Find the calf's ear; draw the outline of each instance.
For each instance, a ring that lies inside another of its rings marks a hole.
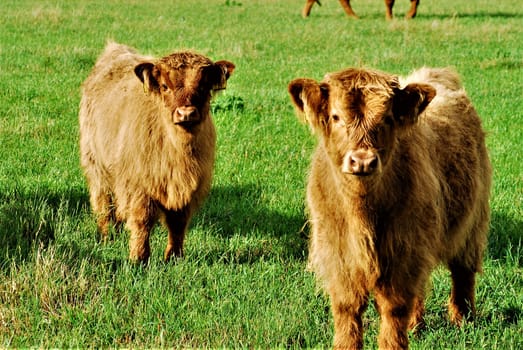
[[[158,90],[159,84],[155,77],[153,76],[153,72],[154,64],[150,62],[139,63],[136,67],[135,65],[134,71],[136,75],[140,80],[143,84],[143,89],[146,94],[153,91]]]
[[[211,80],[213,81],[212,90],[217,91],[225,89],[227,81],[233,73],[235,69],[235,65],[231,62],[225,60],[215,61],[214,65],[210,66],[211,73]]]
[[[299,78],[290,82],[288,86],[288,90],[292,101],[299,115],[303,116],[304,121],[308,123],[315,127],[320,122],[321,114],[325,103],[326,103],[328,95],[328,89],[324,84],[320,84],[314,80],[306,78]]]
[[[436,95],[436,90],[431,85],[425,84],[414,83],[407,85],[405,88],[396,90],[393,100],[393,113],[395,118],[399,125],[411,125],[415,123],[419,115],[421,114]]]
[[[222,71],[224,75],[225,79],[229,79],[229,78],[233,73],[235,69],[235,64],[232,63],[232,62],[224,60],[219,60],[214,63],[220,67],[221,67]]]

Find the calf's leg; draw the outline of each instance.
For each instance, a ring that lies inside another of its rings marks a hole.
[[[110,224],[113,217],[113,211],[111,197],[107,190],[98,188],[91,188],[90,195],[90,201],[93,212],[97,215],[97,227],[103,241],[106,241],[108,237]]]
[[[149,240],[150,232],[154,224],[156,218],[155,215],[154,210],[151,205],[142,205],[130,210],[129,217],[127,220],[127,226],[130,231],[129,250],[130,248],[129,259],[134,262],[138,262],[147,263],[150,255],[150,245]]]
[[[338,285],[330,289],[331,303],[334,321],[335,332],[334,337],[334,349],[363,349],[363,329],[362,316],[368,305],[368,295],[363,293],[363,291],[351,290],[353,288],[339,288],[342,286]]]
[[[164,259],[167,263],[172,257],[183,257],[183,246],[187,228],[189,222],[190,216],[189,209],[185,209],[178,211],[165,211],[165,223],[168,229],[168,242],[164,254]]]
[[[379,349],[408,349],[408,336],[407,331],[411,318],[413,306],[414,295],[407,291],[400,291],[399,288],[393,288],[389,286],[382,286],[375,291],[375,297],[381,319],[380,331],[378,341]]]
[[[408,327],[409,330],[413,330],[415,332],[424,328],[425,327],[424,316],[425,309],[424,302],[424,296],[419,296],[414,299],[413,307]]]
[[[475,270],[466,267],[458,262],[454,261],[449,264],[449,268],[451,272],[452,282],[452,289],[449,304],[449,314],[451,322],[459,326],[460,326],[464,319],[470,319],[474,316],[475,310],[474,290],[475,286]]]

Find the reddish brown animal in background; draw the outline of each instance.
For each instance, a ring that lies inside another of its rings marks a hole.
[[[312,229],[309,262],[329,293],[335,325],[334,347],[354,349],[363,347],[362,316],[372,292],[381,318],[379,345],[381,349],[408,348],[407,328],[423,324],[424,291],[431,272],[438,262],[446,263],[451,272],[453,285],[449,303],[450,320],[458,325],[475,311],[474,300],[475,274],[481,270],[489,223],[489,194],[491,183],[491,170],[480,120],[462,87],[458,75],[451,70],[423,68],[402,81],[390,74],[360,69],[349,69],[327,75],[322,82],[306,79],[296,79],[288,85],[293,104],[319,136],[319,143],[313,157],[307,192],[308,207]]]
[[[309,16],[311,11],[312,6],[316,3],[321,6],[320,0],[306,0],[306,3],[302,11],[302,15],[304,18]],[[341,5],[349,17],[358,18],[358,17],[353,10],[350,4],[350,0],[339,0]],[[406,18],[414,18],[417,13],[417,8],[419,4],[419,0],[410,0],[411,4],[410,11],[406,14]],[[393,14],[392,10],[395,0],[385,0],[386,8],[386,18],[389,20],[393,18]]]
[[[84,83],[79,116],[81,161],[89,186],[92,209],[98,216],[98,226],[103,237],[107,236],[111,219],[118,223],[125,221],[130,232],[130,260],[147,262],[150,254],[149,233],[159,217],[163,219],[168,229],[168,241],[164,256],[165,260],[183,255],[183,244],[187,227],[192,216],[209,192],[215,156],[215,129],[210,113],[211,96],[216,91],[225,88],[227,80],[233,71],[234,65],[227,61],[213,62],[204,56],[189,52],[178,52],[160,59],[140,55],[127,46],[109,42],[90,75]]]

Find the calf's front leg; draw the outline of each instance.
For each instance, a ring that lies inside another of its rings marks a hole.
[[[164,254],[164,259],[167,263],[172,257],[178,258],[183,256],[183,246],[187,228],[189,222],[190,216],[190,208],[186,208],[178,211],[167,211],[165,214],[165,223],[168,229],[168,240],[166,248]]]
[[[380,330],[378,340],[379,349],[408,349],[408,337],[407,330],[410,323],[414,296],[407,293],[399,294],[397,290],[393,292],[393,288],[386,287],[375,290],[375,297],[381,319]]]
[[[358,290],[353,290],[351,287],[345,288],[339,285],[330,288],[331,304],[334,321],[334,349],[363,349],[363,329],[362,316],[366,309],[368,304],[368,295],[366,291]]]
[[[127,221],[127,226],[130,231],[129,250],[130,248],[129,259],[134,262],[138,262],[147,263],[150,255],[150,246],[149,239],[150,233],[155,221],[155,214],[152,206],[148,204],[138,205],[130,211],[129,217]]]

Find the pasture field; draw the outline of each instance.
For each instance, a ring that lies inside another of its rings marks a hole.
[[[308,232],[304,207],[306,173],[316,138],[297,119],[285,88],[294,77],[322,78],[325,73],[351,66],[364,66],[404,75],[419,66],[454,66],[461,74],[466,88],[483,121],[494,170],[491,230],[483,274],[477,276],[477,319],[458,330],[446,318],[446,303],[450,289],[449,273],[441,267],[434,272],[427,302],[426,329],[410,338],[412,349],[516,349],[523,348],[523,7],[520,0],[421,0],[417,19],[408,22],[402,18],[410,3],[405,0],[396,1],[396,20],[385,22],[383,1],[354,0],[353,5],[361,20],[349,20],[336,0],[325,0],[322,7],[315,6],[309,19],[301,19],[302,0],[115,1],[3,0],[0,23],[0,347],[92,347],[321,348],[331,346],[333,327],[328,298],[317,288],[314,276],[306,270]],[[108,38],[136,47],[141,52],[161,56],[178,49],[191,48],[214,59],[228,59],[238,66],[225,91],[212,103],[218,135],[217,160],[212,192],[202,210],[196,215],[186,241],[185,259],[166,265],[161,260],[167,233],[159,226],[153,231],[151,264],[144,268],[128,263],[128,233],[116,234],[108,244],[100,244],[88,201],[88,191],[79,165],[77,117],[81,86]],[[366,348],[375,349],[379,320],[372,305],[364,317]]]

